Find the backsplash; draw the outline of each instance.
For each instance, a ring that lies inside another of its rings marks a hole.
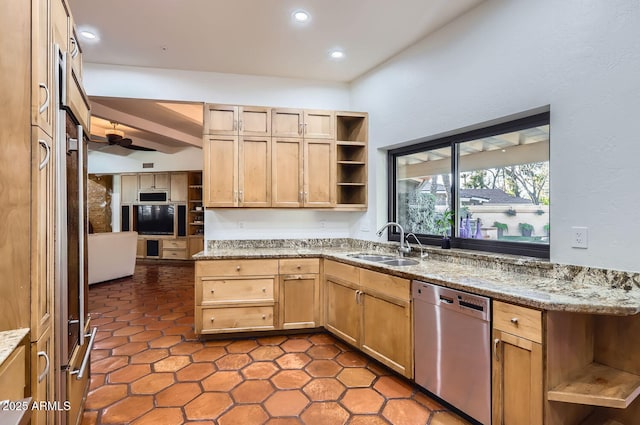
[[[432,246],[424,246],[424,250],[432,260],[495,270],[525,274],[540,277],[595,284],[611,288],[618,288],[626,290],[640,289],[640,273],[628,272],[570,265],[558,264],[536,258],[502,254],[485,253],[455,249],[445,250]],[[348,238],[317,238],[309,239],[238,240],[207,240],[207,251],[226,249],[249,249],[280,248],[303,249],[339,248],[362,252],[394,253],[398,244],[394,242],[378,242]],[[411,256],[420,256],[419,248],[413,245],[414,249]]]

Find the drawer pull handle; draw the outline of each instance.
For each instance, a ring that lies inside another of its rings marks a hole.
[[[515,324],[513,325],[518,325],[518,318],[515,317],[510,319],[511,323]]]
[[[266,319],[266,315],[262,315],[262,319],[265,320]]]
[[[212,294],[216,291],[213,289],[211,289],[210,292]]]
[[[301,269],[301,265],[297,265],[297,269]]]
[[[266,288],[262,288],[262,292],[265,293],[266,293]]]
[[[214,322],[215,318],[216,317],[211,317],[210,321],[213,322]]]
[[[241,267],[241,266],[238,265],[236,268],[236,271],[240,271]]]

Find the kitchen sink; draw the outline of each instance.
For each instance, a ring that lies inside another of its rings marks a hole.
[[[379,261],[376,261],[380,263],[391,266],[408,266],[420,264],[418,263],[420,262],[412,259],[399,258],[395,258],[395,259]]]
[[[348,254],[349,257],[362,260],[369,261],[391,266],[407,266],[419,264],[419,262],[415,260],[403,258],[399,258],[395,256],[390,255],[367,253],[356,253],[354,254]]]
[[[348,254],[347,256],[357,259],[368,261],[376,262],[393,260],[397,257],[395,257],[391,255],[375,254],[361,253],[358,253],[354,254]]]

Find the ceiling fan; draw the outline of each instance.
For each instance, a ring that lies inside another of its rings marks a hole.
[[[132,139],[127,137],[125,138],[125,133],[117,128],[119,124],[116,122],[111,121],[112,129],[106,129],[105,132],[106,139],[109,145],[117,145],[127,149],[143,151],[156,151],[155,149],[149,148],[142,146],[134,145]]]

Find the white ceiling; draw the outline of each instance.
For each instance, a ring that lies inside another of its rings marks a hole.
[[[173,0],[68,0],[78,29],[89,29],[98,33],[99,41],[80,40],[86,62],[255,75],[287,77],[342,82],[349,82],[382,63],[478,4],[483,0]],[[301,8],[310,13],[312,19],[305,25],[293,23],[291,13]],[[341,60],[329,60],[328,52],[335,48],[341,48],[347,56]]]

